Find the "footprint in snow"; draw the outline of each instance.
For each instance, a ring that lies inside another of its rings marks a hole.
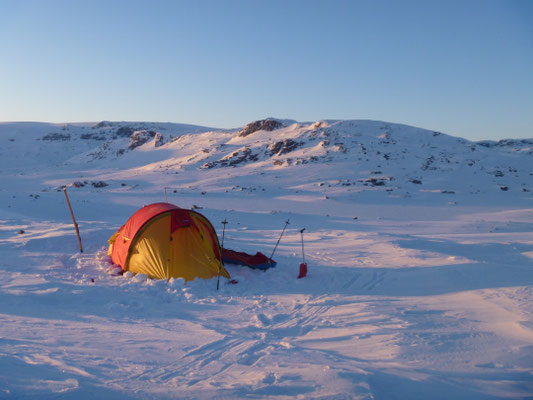
[[[262,383],[268,384],[272,384],[276,382],[276,375],[273,373],[269,373],[263,378]]]
[[[257,315],[257,319],[260,321],[263,326],[267,326],[271,325],[271,321],[270,318],[266,316],[267,315],[261,313]]]

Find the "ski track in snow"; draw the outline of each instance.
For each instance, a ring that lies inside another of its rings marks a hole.
[[[366,121],[325,122],[293,125],[274,132],[259,131],[243,138],[234,133],[180,125],[137,123],[136,131],[153,129],[166,135],[166,144],[156,147],[150,141],[120,154],[130,138],[101,139],[128,124],[55,126],[50,124],[0,124],[3,181],[0,197],[0,398],[107,399],[183,398],[422,399],[533,399],[533,211],[530,192],[515,188],[531,188],[532,155],[522,149],[477,146],[462,139],[394,124]],[[285,220],[291,221],[276,253],[277,268],[264,272],[230,265],[226,267],[238,284],[223,283],[217,293],[216,280],[156,281],[141,275],[117,275],[106,254],[107,239],[141,205],[165,199],[182,207],[197,205],[216,227],[227,217],[226,246],[241,251],[271,253]],[[84,186],[68,188],[81,231],[85,253],[77,253],[77,242],[60,186],[76,181]],[[300,232],[303,226],[309,276],[296,280],[301,256]],[[375,186],[359,179],[395,175]],[[395,158],[396,169],[386,163],[384,152]],[[497,179],[504,179],[510,190],[501,190]],[[453,163],[470,165],[453,173]],[[93,187],[97,181],[106,181],[107,187]],[[470,180],[473,167],[480,181]],[[454,193],[441,193],[453,186]]]

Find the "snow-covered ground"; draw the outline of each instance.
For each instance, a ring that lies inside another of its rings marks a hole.
[[[179,398],[462,399],[533,398],[533,140],[476,143],[423,129],[375,121],[321,121],[310,123],[267,119],[234,131],[175,124],[113,122],[78,124],[2,123],[0,132],[0,398],[114,399]],[[164,200],[185,208],[195,207],[213,222],[221,238],[223,218],[228,220],[224,246],[239,251],[271,253],[287,218],[291,221],[275,255],[278,267],[264,272],[231,265],[226,267],[238,284],[223,284],[216,292],[216,280],[156,281],[143,276],[115,275],[106,254],[107,238],[143,205]],[[84,252],[80,253],[61,186],[66,184],[82,236]],[[300,232],[303,227],[309,276],[297,280],[301,258]]]

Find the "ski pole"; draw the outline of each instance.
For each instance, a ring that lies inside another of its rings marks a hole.
[[[168,202],[167,197],[167,189],[171,189],[171,187],[164,187],[164,190],[165,202]]]
[[[224,243],[225,232],[226,226],[228,223],[226,219],[226,217],[224,221],[222,221],[223,227],[223,234],[221,247],[223,247]]]
[[[306,228],[304,228],[300,230],[301,236],[302,252],[303,262],[305,265],[305,258],[304,249],[303,232],[304,232]]]
[[[219,289],[219,284],[221,272],[222,264],[222,252],[224,241],[226,225],[228,224],[226,217],[223,222],[222,220],[223,228],[223,233],[221,249],[221,261],[220,261],[218,274],[217,281],[217,292]]]
[[[287,226],[290,222],[290,220],[289,218],[286,222],[285,220],[285,225],[277,242],[269,259],[272,261],[273,256],[279,244],[285,230]]]

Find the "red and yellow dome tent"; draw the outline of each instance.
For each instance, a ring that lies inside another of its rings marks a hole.
[[[197,278],[207,279],[218,276],[220,267],[220,274],[227,278],[231,277],[223,266],[221,249],[215,230],[210,222],[204,216],[197,212],[180,208],[168,203],[155,203],[143,207],[133,214],[130,218],[109,240],[109,254],[115,264],[121,266],[124,271],[130,271],[134,273],[142,273],[154,278],[164,279],[175,278],[183,278],[188,281]]]

